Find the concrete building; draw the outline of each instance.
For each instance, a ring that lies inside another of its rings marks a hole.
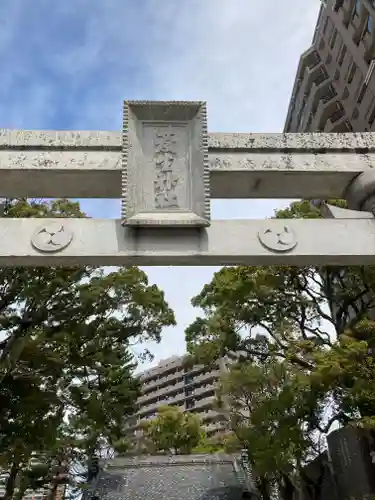
[[[230,360],[220,359],[211,369],[204,366],[185,367],[184,357],[175,356],[162,361],[155,367],[140,374],[143,384],[142,394],[138,401],[138,412],[129,423],[132,428],[137,428],[141,422],[153,418],[156,414],[158,408],[165,405],[178,406],[182,411],[196,414],[200,416],[205,430],[208,436],[212,436],[227,429],[227,422],[223,413],[215,409],[216,391],[219,378],[225,371]]]
[[[374,72],[375,44],[375,0],[328,0],[322,3],[311,47],[301,55],[289,105],[284,132],[352,132],[375,131],[375,76]]]
[[[328,0],[322,3],[312,41],[311,47],[301,55],[283,132],[358,132],[375,131],[375,0]],[[374,296],[364,293],[352,304],[343,309],[339,299],[329,304],[338,332],[342,332],[348,323],[362,311],[374,303]],[[345,270],[340,267],[331,279],[339,291],[345,289],[347,284]],[[375,311],[369,313],[375,317]]]
[[[23,495],[23,500],[42,500],[48,492],[48,488],[42,488],[36,491],[28,490],[26,491],[24,497]],[[5,487],[8,476],[8,473],[5,471],[0,471],[0,500],[4,496],[5,492]],[[63,500],[65,496],[65,492],[66,488],[65,485],[60,485],[56,491],[55,500]],[[41,462],[34,456],[30,461],[30,467],[37,465]]]

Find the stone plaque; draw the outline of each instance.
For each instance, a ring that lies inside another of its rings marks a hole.
[[[210,226],[210,201],[206,104],[202,102],[152,102],[134,101],[124,103],[123,161],[122,180],[122,219],[124,225],[140,227],[144,226],[197,227]]]

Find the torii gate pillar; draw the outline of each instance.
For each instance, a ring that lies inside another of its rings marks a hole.
[[[26,197],[122,198],[121,219],[0,219],[0,266],[103,265],[318,265],[375,265],[375,223],[373,214],[375,203],[375,134],[208,134],[205,102],[125,102],[124,109],[124,127],[122,133],[100,132],[0,131],[0,195],[7,198]],[[289,198],[317,199],[346,198],[351,211],[323,205],[327,219],[289,220],[210,220],[210,198]]]

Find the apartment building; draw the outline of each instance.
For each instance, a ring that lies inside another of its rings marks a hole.
[[[35,491],[27,490],[24,495],[22,500],[42,500],[48,492],[47,488],[42,488]],[[0,500],[4,496],[5,492],[5,487],[8,476],[8,473],[5,471],[0,471]],[[65,496],[66,486],[62,485],[57,488],[55,500],[63,500]],[[37,457],[32,457],[30,461],[30,467],[40,464],[40,458],[38,461]]]
[[[326,0],[321,6],[311,47],[303,53],[300,59],[289,105],[284,132],[353,132],[375,131],[375,25],[375,0]]]
[[[140,376],[143,383],[142,395],[138,398],[138,411],[129,424],[135,430],[141,423],[154,417],[159,407],[166,405],[177,406],[184,412],[190,412],[198,415],[202,420],[202,425],[208,436],[213,436],[227,429],[227,422],[224,413],[215,409],[216,391],[219,377],[226,371],[229,360],[221,359],[212,367],[199,366],[187,367],[183,357],[175,356],[162,361],[155,367],[142,373]]]
[[[375,29],[374,25],[375,15],[375,0],[329,0],[322,2],[312,41],[311,47],[301,55],[285,122],[284,132],[358,132],[375,131]],[[367,294],[360,297],[355,303],[343,309],[338,298],[329,304],[338,333],[342,332],[348,323],[373,301],[373,297]],[[346,287],[346,272],[339,268],[331,282],[340,290]],[[369,314],[375,317],[375,311]]]

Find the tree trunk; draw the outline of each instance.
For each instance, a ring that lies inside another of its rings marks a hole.
[[[257,487],[261,495],[262,500],[272,500],[271,497],[270,491],[269,484],[268,480],[263,476],[257,479]]]
[[[282,475],[281,488],[281,496],[282,500],[294,500],[295,496],[296,489],[290,478],[285,474]]]
[[[10,470],[9,475],[6,481],[5,490],[3,500],[11,500],[13,496],[16,485],[17,477],[20,469],[19,468],[19,464],[13,463]]]
[[[70,483],[69,478],[69,474],[67,473],[59,473],[51,482],[50,488],[48,490],[45,495],[44,495],[42,500],[55,500],[58,490],[59,486],[64,487]]]
[[[43,497],[43,500],[53,500],[56,498],[56,494],[58,486],[58,484],[56,483],[54,484],[52,484],[50,489],[49,489],[47,494]]]

